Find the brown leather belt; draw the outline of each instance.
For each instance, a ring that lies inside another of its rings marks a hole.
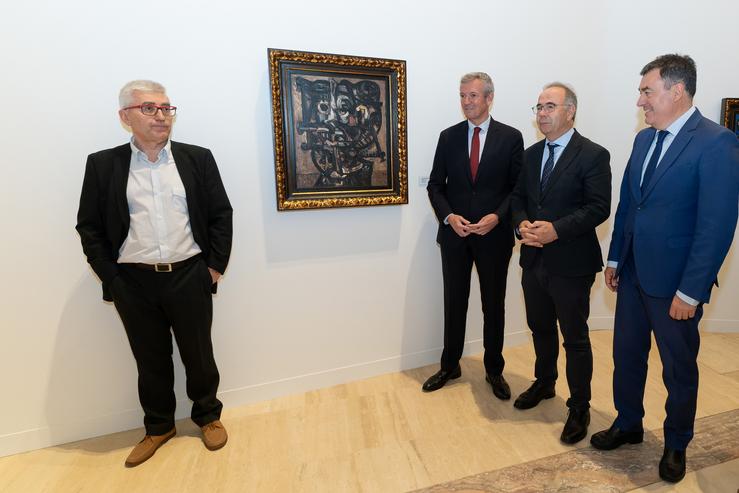
[[[170,263],[158,263],[154,264],[140,263],[134,263],[128,264],[142,270],[146,270],[158,272],[160,273],[173,271],[191,264],[198,260],[202,256],[198,254],[181,261]]]

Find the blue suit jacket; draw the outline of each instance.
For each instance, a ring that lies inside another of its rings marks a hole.
[[[696,110],[676,136],[660,162],[648,186],[642,195],[640,184],[642,166],[656,131],[653,127],[645,129],[637,134],[623,178],[608,259],[619,263],[616,276],[622,267],[631,249],[642,289],[650,296],[672,298],[678,290],[688,296],[701,302],[708,302],[713,284],[717,284],[717,274],[732,242],[737,222],[739,194],[739,139],[727,129],[705,118]]]

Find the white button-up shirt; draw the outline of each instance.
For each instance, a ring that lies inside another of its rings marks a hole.
[[[137,148],[132,138],[131,144],[132,152],[126,193],[130,219],[130,225],[127,237],[120,248],[118,263],[171,263],[187,259],[201,252],[192,235],[185,190],[172,154],[170,140],[160,152],[156,162],[151,162],[143,151]]]

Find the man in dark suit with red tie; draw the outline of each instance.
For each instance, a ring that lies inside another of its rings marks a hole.
[[[502,354],[504,331],[506,278],[514,241],[509,219],[510,195],[516,182],[521,164],[523,145],[522,135],[518,130],[492,119],[489,113],[494,99],[494,87],[490,76],[480,71],[462,76],[460,87],[460,102],[466,120],[442,131],[439,138],[427,191],[439,223],[437,238],[441,251],[444,288],[444,347],[441,359],[441,369],[424,383],[422,389],[427,392],[438,390],[450,380],[462,376],[459,361],[463,353],[472,265],[476,266],[479,277],[483,315],[484,362],[486,377],[496,397],[505,400],[510,399],[510,389],[503,375],[504,361]]]
[[[562,333],[566,359],[566,375],[570,393],[567,403],[569,414],[560,438],[563,443],[573,444],[586,437],[590,419],[589,406],[593,366],[588,324],[590,292],[596,274],[603,266],[602,255],[595,228],[607,219],[610,213],[611,183],[610,156],[606,149],[582,136],[574,129],[577,101],[574,91],[563,83],[552,83],[545,87],[533,109],[539,129],[546,137],[525,150],[523,167],[512,198],[512,219],[522,243],[520,261],[527,319],[532,335],[536,357],[534,373],[536,381],[516,399],[513,406],[519,409],[532,409],[543,399],[554,397],[559,347],[558,325]]]

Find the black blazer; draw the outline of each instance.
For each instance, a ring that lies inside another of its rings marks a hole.
[[[610,155],[606,149],[575,132],[569,143],[558,160],[544,191],[540,194],[540,178],[542,158],[545,147],[545,140],[538,142],[527,149],[524,154],[524,164],[511,200],[513,226],[517,228],[523,220],[535,221],[540,220],[552,222],[559,238],[541,248],[545,267],[549,273],[564,276],[584,276],[600,271],[603,265],[602,255],[595,228],[607,219],[610,213],[611,185]],[[539,248],[521,245],[520,265],[524,268],[531,267]]]
[[[132,151],[129,143],[95,153],[88,156],[77,218],[77,230],[81,238],[83,249],[89,263],[103,283],[103,300],[112,301],[108,288],[109,284],[118,273],[117,259],[120,247],[127,237],[130,224],[130,217],[127,202],[126,190]],[[208,266],[221,273],[225,271],[230,255],[232,240],[232,209],[212,154],[208,149],[172,141],[170,147],[185,189],[192,233]],[[212,288],[215,294],[217,283]]]
[[[496,213],[499,217],[501,223],[486,236],[491,238],[498,236],[508,238],[513,242],[509,219],[510,211],[510,195],[515,185],[521,165],[523,150],[523,142],[522,135],[517,129],[491,119],[481,157],[475,182],[472,181],[469,162],[468,139],[468,124],[467,120],[441,131],[427,188],[431,203],[440,224],[437,240],[440,243],[454,239],[463,240],[455,234],[450,226],[444,224],[444,219],[451,213],[459,214],[474,223],[487,214]]]

